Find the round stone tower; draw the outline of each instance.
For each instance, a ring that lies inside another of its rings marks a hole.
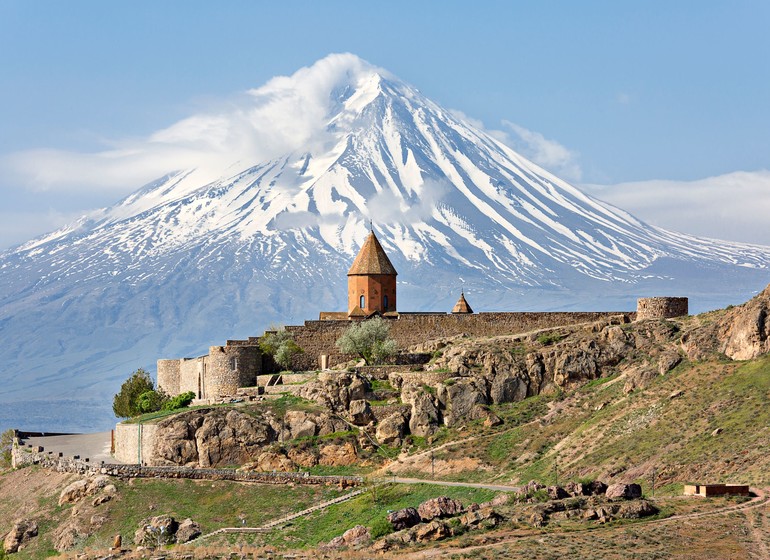
[[[688,315],[688,298],[684,297],[652,297],[648,298],[638,298],[636,320],[670,318]]]
[[[395,312],[397,308],[396,289],[396,279],[397,273],[373,231],[371,231],[354,261],[348,273],[348,316],[352,318],[368,316],[375,312],[385,313],[390,312]]]

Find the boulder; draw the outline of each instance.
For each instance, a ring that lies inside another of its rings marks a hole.
[[[409,508],[402,509],[389,514],[387,520],[393,527],[394,531],[399,531],[403,529],[409,528],[418,524],[421,522],[421,518],[417,510],[412,507],[407,507]]]
[[[254,463],[257,471],[266,472],[290,472],[296,470],[296,465],[286,456],[282,454],[274,452],[264,452],[259,455]]]
[[[503,518],[491,507],[484,507],[475,510],[467,512],[460,517],[460,521],[463,525],[470,526],[475,526],[484,523],[485,525],[494,526]]]
[[[417,527],[414,532],[415,539],[419,542],[426,542],[439,540],[451,536],[451,531],[445,523],[438,521],[431,521],[431,522]]]
[[[610,500],[619,500],[624,499],[628,500],[641,498],[642,494],[640,485],[632,483],[632,484],[617,483],[608,486],[606,490],[606,497]]]
[[[321,446],[319,450],[319,457],[318,464],[326,466],[345,466],[355,464],[358,460],[355,445],[349,441],[339,444],[331,443]]]
[[[81,529],[76,521],[71,521],[59,527],[55,530],[52,536],[52,543],[55,549],[60,552],[63,552],[74,548],[81,536]]]
[[[679,353],[674,351],[668,351],[663,353],[662,353],[658,359],[658,371],[660,375],[664,375],[670,371],[680,363],[682,359]]]
[[[486,418],[487,414],[486,406],[488,403],[486,394],[487,392],[484,380],[480,378],[470,377],[466,378],[452,378],[450,383],[445,383],[438,386],[437,395],[439,402],[443,409],[443,418],[444,424],[451,427],[470,420]]]
[[[201,535],[201,529],[199,524],[191,519],[187,518],[179,524],[179,526],[176,532],[176,542],[180,544],[190,542]]]
[[[148,547],[155,547],[174,542],[176,532],[179,526],[178,522],[172,517],[168,515],[163,515],[143,519],[140,523],[134,535],[134,542],[138,545]]]
[[[371,541],[371,535],[369,529],[366,527],[361,525],[357,525],[346,531],[340,536],[336,537],[329,542],[324,548],[329,548],[334,549],[346,547],[358,547]]]
[[[349,407],[349,415],[352,423],[357,426],[365,426],[375,420],[375,419],[368,401],[361,399],[356,400],[351,400]]]
[[[437,428],[439,421],[439,413],[437,405],[433,396],[421,387],[413,384],[405,384],[402,386],[401,397],[403,402],[411,405],[411,410],[409,424],[410,433],[414,435],[422,437],[432,435]]]
[[[287,411],[284,416],[283,419],[285,429],[288,433],[286,439],[292,439],[310,437],[315,436],[318,430],[318,426],[308,413],[303,411]]]
[[[297,465],[308,468],[318,464],[318,456],[313,448],[309,448],[293,447],[288,450],[287,455],[291,461]]]
[[[558,500],[568,498],[569,496],[568,492],[564,488],[557,486],[548,486],[546,489],[550,500]]]
[[[636,500],[622,503],[615,514],[617,517],[627,519],[636,519],[656,514],[659,510],[654,506],[645,500]]]
[[[463,511],[463,507],[461,503],[446,496],[439,497],[430,499],[423,502],[418,506],[417,510],[420,517],[423,521],[430,521],[436,518],[439,518],[455,516]]]
[[[495,376],[490,388],[490,399],[495,404],[505,403],[524,400],[528,393],[529,381],[525,373],[517,370],[515,371],[507,371],[503,373],[499,372]]]
[[[22,545],[34,537],[38,535],[38,527],[37,522],[27,519],[17,519],[14,523],[9,532],[5,537],[3,543],[3,550],[7,553],[16,553]]]
[[[585,484],[578,482],[570,482],[565,485],[564,489],[569,495],[574,497],[579,496],[586,496],[590,495],[590,491]]]
[[[404,435],[407,424],[407,420],[403,414],[396,412],[383,419],[377,426],[375,434],[377,439],[381,444],[390,445],[400,445]]]
[[[597,496],[606,494],[607,488],[608,488],[606,484],[598,480],[594,480],[587,485],[587,488],[589,492],[589,495]]]
[[[94,495],[102,489],[111,486],[113,490],[105,492],[111,495],[115,490],[114,485],[110,485],[110,478],[104,475],[100,475],[95,477],[91,477],[73,482],[61,491],[58,502],[59,506],[69,503],[76,503],[88,496]]]

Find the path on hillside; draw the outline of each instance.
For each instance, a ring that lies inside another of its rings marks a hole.
[[[282,517],[268,522],[258,527],[226,527],[218,529],[212,532],[201,536],[199,539],[207,538],[219,534],[248,533],[255,533],[266,532],[281,525],[285,524],[292,520],[312,513],[332,505],[344,502],[353,498],[363,493],[365,489],[360,489],[330,500],[325,501],[305,509],[301,511],[288,514]]]
[[[509,492],[519,492],[522,488],[518,486],[500,485],[485,483],[453,482],[440,480],[419,479],[415,478],[391,477],[385,481],[403,484],[425,484],[458,487],[476,488],[494,491]]]

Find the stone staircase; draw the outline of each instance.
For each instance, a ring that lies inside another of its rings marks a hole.
[[[196,540],[199,540],[221,534],[252,533],[258,533],[267,532],[300,517],[305,516],[335,504],[344,502],[364,493],[365,490],[359,489],[330,500],[317,504],[299,512],[293,513],[271,521],[259,527],[225,527],[201,536]]]

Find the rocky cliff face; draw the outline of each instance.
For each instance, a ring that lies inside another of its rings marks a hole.
[[[726,310],[671,320],[649,320],[631,323],[622,315],[590,324],[517,335],[483,339],[454,338],[432,341],[410,351],[432,352],[435,357],[422,372],[394,372],[386,377],[392,389],[384,400],[364,375],[344,371],[323,373],[298,389],[298,395],[317,404],[321,412],[289,411],[280,418],[268,411],[248,413],[230,409],[199,410],[181,414],[160,422],[155,452],[163,463],[205,466],[252,463],[280,470],[317,464],[346,464],[355,459],[356,449],[379,445],[399,446],[407,435],[430,436],[441,426],[455,427],[479,419],[492,426],[500,421],[488,406],[576,388],[593,379],[623,373],[626,392],[646,387],[656,376],[664,375],[683,360],[696,361],[719,355],[738,360],[755,358],[770,351],[770,286],[748,303]],[[303,444],[263,455],[270,444],[358,430],[359,437],[343,442],[327,442],[313,448]]]

